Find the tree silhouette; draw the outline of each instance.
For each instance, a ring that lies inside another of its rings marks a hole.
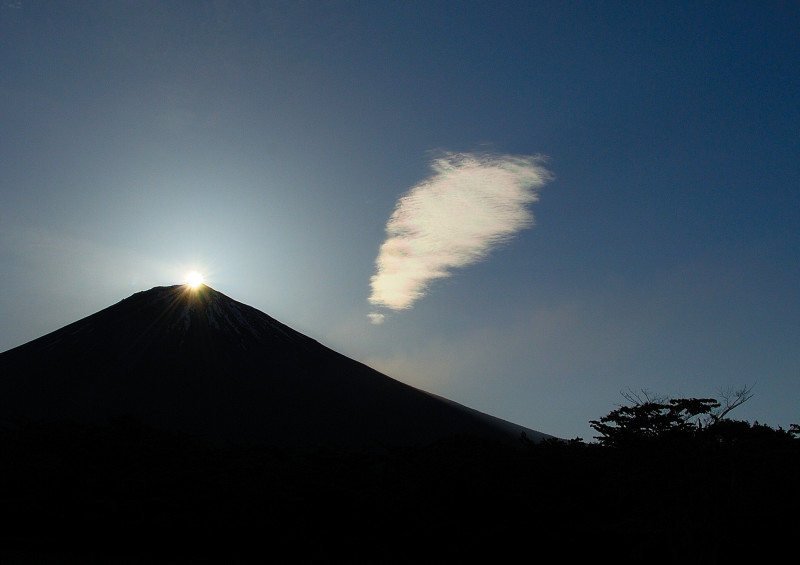
[[[666,402],[647,401],[631,406],[623,406],[611,412],[599,420],[591,420],[590,425],[602,435],[595,437],[601,444],[618,447],[639,445],[643,442],[658,439],[674,439],[692,437],[700,426],[700,417],[710,415],[712,410],[720,406],[714,398],[684,398],[682,399],[671,399]]]
[[[657,440],[663,441],[693,438],[702,430],[719,423],[734,409],[753,397],[752,387],[746,385],[738,389],[727,389],[721,392],[721,402],[713,398],[667,398],[645,390],[640,392],[628,391],[621,393],[630,405],[619,407],[598,420],[590,420],[591,426],[601,434],[594,437],[603,445],[617,447],[630,447]]]

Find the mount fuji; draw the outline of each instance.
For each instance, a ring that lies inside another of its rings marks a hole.
[[[101,424],[115,418],[130,417],[155,428],[203,436],[214,441],[237,444],[251,443],[293,447],[332,446],[356,448],[380,445],[419,445],[454,436],[477,436],[516,443],[523,432],[534,442],[550,436],[460,405],[398,381],[334,351],[257,310],[204,285],[194,290],[182,284],[141,291],[107,308],[46,335],[0,354],[0,418],[33,421],[69,420]]]

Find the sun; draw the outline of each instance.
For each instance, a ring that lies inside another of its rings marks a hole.
[[[196,289],[204,284],[204,278],[202,274],[196,271],[192,271],[186,275],[185,282],[187,286],[191,289]]]

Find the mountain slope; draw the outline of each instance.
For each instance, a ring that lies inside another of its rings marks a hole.
[[[140,292],[116,304],[26,344],[0,354],[0,416],[38,420],[69,419],[99,423],[127,414],[150,426],[206,436],[219,441],[241,443],[252,442],[292,446],[331,445],[353,447],[381,444],[420,444],[455,435],[477,435],[515,441],[522,430],[533,440],[547,436],[475,411],[404,384],[344,356],[295,331],[267,315],[205,286],[195,290],[179,284]]]

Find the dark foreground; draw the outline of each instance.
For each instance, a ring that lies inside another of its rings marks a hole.
[[[388,447],[362,452],[212,446],[196,439],[159,432],[124,419],[104,428],[70,424],[7,426],[0,433],[0,563],[142,564],[147,563],[496,563],[553,561],[603,563],[719,563],[774,562],[788,550],[794,556],[800,524],[800,441],[779,433],[745,441],[653,446],[624,451],[575,441],[534,445],[521,441],[519,448],[464,438],[413,448]]]

